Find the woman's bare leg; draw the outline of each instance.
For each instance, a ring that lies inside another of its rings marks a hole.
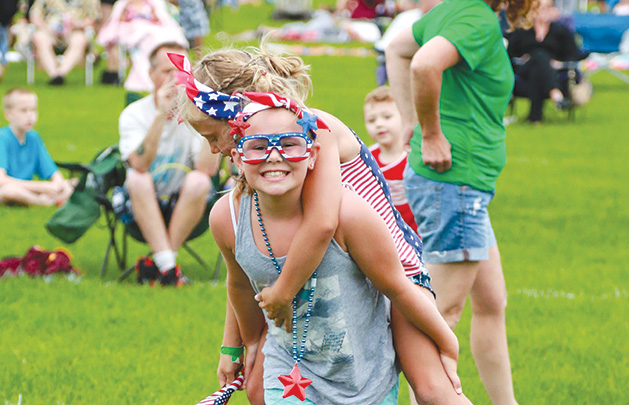
[[[471,332],[470,336],[472,353],[483,384],[494,405],[510,405],[517,404],[514,394],[507,343],[505,321],[506,289],[497,245],[489,249],[489,259],[484,261],[431,264],[427,265],[437,297],[437,306],[451,328],[455,328],[460,318],[467,296],[470,295],[472,309]]]
[[[479,263],[479,271],[470,294],[472,311],[471,330],[471,350],[482,381],[493,404],[500,405],[512,405],[517,404],[514,393],[506,332],[505,313],[507,301],[506,288],[497,245],[490,248],[490,259]]]

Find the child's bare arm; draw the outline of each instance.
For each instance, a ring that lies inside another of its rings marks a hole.
[[[243,354],[235,355],[223,353],[223,347],[234,348],[239,348],[243,346],[236,317],[232,307],[231,302],[227,299],[225,323],[221,352],[217,373],[220,386],[223,386],[236,378],[236,373],[240,370],[243,359]]]
[[[49,194],[53,194],[57,192],[57,185],[50,181],[44,180],[45,181],[33,180],[24,180],[15,178],[8,175],[5,170],[0,168],[0,186],[7,184],[13,183],[18,185],[24,189],[39,194],[44,193]]]
[[[211,232],[223,256],[228,272],[227,283],[229,299],[234,310],[242,339],[245,345],[259,340],[260,334],[265,322],[262,312],[254,299],[254,291],[247,276],[237,262],[233,251],[235,240],[229,207],[229,194],[219,200],[212,209],[209,219]]]
[[[314,168],[307,176],[304,185],[302,196],[304,219],[291,244],[281,275],[275,284],[262,290],[257,297],[260,302],[260,307],[267,310],[267,315],[270,319],[274,319],[278,327],[285,323],[288,332],[290,329],[290,322],[292,315],[290,304],[293,298],[319,265],[335,232],[338,225],[338,215],[341,198],[341,181],[338,148],[336,137],[326,131],[320,130],[317,140],[321,146]]]
[[[248,278],[235,259],[234,252],[235,238],[229,210],[229,195],[226,195],[217,202],[211,211],[209,220],[211,232],[220,250],[226,264],[228,272],[227,280],[228,292],[227,309],[223,341],[223,346],[238,347],[244,343],[247,349],[247,361],[245,373],[253,367],[258,344],[265,322],[262,312],[253,298],[254,293]],[[235,372],[222,359],[217,372],[220,381],[222,375],[225,380],[230,372]]]
[[[430,337],[435,343],[443,355],[456,361],[458,357],[458,340],[443,318],[430,298],[422,293],[419,288],[406,278],[402,267],[392,238],[383,220],[367,203],[354,193],[347,191],[343,195],[343,202],[341,206],[341,212],[338,238],[343,241],[353,259],[364,273],[381,292],[385,294],[410,323]]]
[[[70,182],[66,180],[60,171],[56,171],[50,178],[49,180],[54,184],[58,191],[58,192],[63,193],[68,190],[70,186]]]

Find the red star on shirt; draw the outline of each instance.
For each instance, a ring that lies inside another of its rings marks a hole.
[[[229,124],[231,128],[230,133],[231,136],[236,135],[240,135],[238,136],[243,137],[245,133],[245,130],[251,125],[244,121],[242,116],[240,116],[233,120],[228,121],[228,125]]]
[[[281,383],[285,386],[283,394],[283,399],[293,395],[302,401],[305,401],[305,388],[311,384],[312,380],[301,376],[300,372],[296,363],[289,375],[282,375],[278,377]]]

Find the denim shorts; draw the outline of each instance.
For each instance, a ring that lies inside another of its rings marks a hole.
[[[273,405],[277,404],[284,405],[315,405],[314,402],[310,401],[306,398],[303,402],[294,396],[291,396],[287,398],[282,398],[283,390],[279,389],[265,389],[264,397],[266,405]],[[391,405],[398,404],[399,390],[399,380],[392,388],[381,403],[378,405]]]
[[[489,249],[496,244],[496,240],[489,217],[487,207],[495,193],[477,190],[470,187],[434,181],[415,173],[413,169],[407,165],[404,174],[404,183],[406,195],[418,226],[418,233],[422,237],[424,248],[424,260],[428,263],[443,263],[487,260],[489,256]]]

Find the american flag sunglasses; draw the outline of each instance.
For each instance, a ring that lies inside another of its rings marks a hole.
[[[260,134],[243,137],[239,142],[237,146],[237,150],[243,162],[250,164],[258,164],[267,160],[271,153],[273,148],[277,149],[281,156],[288,161],[292,162],[296,162],[304,160],[310,156],[313,141],[309,136],[303,133],[285,133],[281,134]]]

